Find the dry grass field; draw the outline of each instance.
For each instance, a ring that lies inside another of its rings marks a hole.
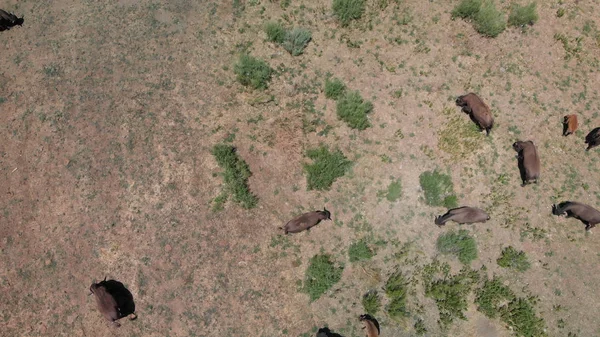
[[[573,199],[600,208],[600,148],[585,152],[584,136],[600,124],[600,1],[537,1],[538,20],[532,26],[508,27],[494,39],[477,33],[474,22],[451,16],[459,1],[368,0],[360,18],[343,25],[330,0],[136,1],[56,1],[6,0],[0,7],[25,17],[23,26],[0,32],[0,336],[313,336],[324,326],[345,337],[365,336],[357,316],[364,314],[363,295],[376,292],[382,304],[374,314],[381,326],[381,336],[600,336],[600,231],[586,232],[581,221],[551,215],[551,204]],[[456,198],[447,204],[478,206],[492,216],[485,224],[436,226],[433,219],[447,208],[428,204],[420,181],[422,173],[435,171],[450,178]],[[107,324],[89,293],[90,284],[105,277],[123,282],[134,296],[138,318],[115,329]],[[258,202],[246,209],[229,194],[213,150],[216,144],[230,144],[251,171],[247,186]],[[306,166],[313,162],[309,154],[321,145],[341,152],[350,164],[329,190],[309,189]],[[325,81],[335,77],[373,105],[365,124],[355,129],[337,116],[335,100],[325,95]],[[540,183],[522,187],[512,143],[517,140],[533,140],[543,162]],[[487,138],[455,104],[456,96],[475,91],[492,109],[496,124]],[[265,61],[273,72],[264,90],[242,85],[235,74],[243,53]],[[285,236],[279,228],[296,215],[325,207],[331,212],[333,221],[325,221],[307,232]],[[435,247],[439,236],[461,230],[477,243],[464,263]],[[312,38],[305,48],[269,40],[264,28],[267,22],[309,30]],[[486,278],[495,277],[513,296],[499,301],[497,317],[488,317],[478,303]],[[316,270],[330,283],[313,299],[306,273],[314,256],[327,255],[335,268]],[[509,269],[498,264],[502,250],[511,245],[530,264]],[[578,114],[580,130],[568,137],[561,136],[563,115]],[[496,8],[507,18],[516,1],[495,0]],[[543,329],[530,331],[517,325],[532,319]],[[449,308],[452,319],[445,325],[440,309]],[[527,308],[513,307],[518,297]]]

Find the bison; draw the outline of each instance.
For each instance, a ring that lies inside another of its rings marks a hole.
[[[364,329],[366,329],[367,337],[378,337],[380,334],[380,328],[379,324],[377,320],[371,316],[367,314],[366,314],[359,316],[359,320],[363,322],[364,324],[363,330]]]
[[[24,22],[24,21],[23,17],[19,18],[15,15],[12,13],[7,12],[1,9],[0,10],[0,31],[8,30],[17,25],[21,26]]]
[[[481,222],[485,222],[490,219],[490,216],[484,211],[478,208],[472,207],[465,206],[457,208],[451,209],[445,214],[435,218],[435,224],[441,227],[448,221],[452,220],[460,224],[469,224]]]
[[[488,106],[474,93],[469,93],[465,95],[459,96],[456,100],[456,104],[461,107],[462,107],[462,111],[468,114],[473,122],[482,130],[485,130],[488,136],[494,124],[494,120],[490,110]]]
[[[522,186],[526,186],[529,182],[533,181],[537,183],[540,176],[540,170],[541,166],[540,159],[536,147],[532,141],[517,141],[512,145],[513,149],[517,152],[518,163],[522,181],[523,182]]]
[[[595,227],[600,221],[600,211],[599,211],[588,205],[582,203],[576,202],[566,201],[556,205],[552,205],[552,214],[559,216],[566,213],[568,217],[573,217],[583,222],[586,226],[586,231],[591,229]]]
[[[586,136],[585,143],[589,145],[588,146],[586,150],[587,151],[599,145],[600,145],[600,127],[598,127],[594,129]]]
[[[574,133],[577,130],[578,126],[578,120],[577,115],[573,114],[569,114],[571,115],[564,116],[563,125],[563,136],[567,136]]]
[[[310,230],[310,228],[315,226],[320,223],[321,220],[331,220],[331,214],[325,207],[323,211],[315,211],[306,213],[296,217],[288,222],[284,227],[280,227],[280,229],[284,229],[285,234],[292,233],[297,233],[306,230]]]

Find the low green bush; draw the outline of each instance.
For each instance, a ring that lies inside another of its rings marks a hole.
[[[459,230],[458,232],[450,231],[439,236],[437,242],[437,249],[443,254],[451,254],[458,257],[459,261],[467,265],[477,258],[477,246],[474,238],[470,236],[468,230]]]
[[[443,206],[447,208],[454,208],[458,206],[458,200],[453,190],[453,184],[450,176],[434,170],[435,171],[427,171],[421,174],[419,178],[421,187],[424,192],[424,197],[425,203],[431,206]]]
[[[405,317],[409,315],[406,305],[407,292],[408,282],[404,276],[400,271],[395,271],[388,279],[385,286],[385,292],[390,300],[386,309],[390,317],[395,318]]]
[[[271,78],[273,72],[269,65],[264,61],[246,54],[242,54],[239,59],[238,63],[235,64],[234,68],[234,72],[237,76],[238,82],[245,86],[249,86],[255,89],[266,89]]]
[[[272,42],[279,43],[279,44],[283,43],[286,36],[286,30],[281,23],[275,22],[267,22],[264,26],[264,30],[267,35],[267,39]]]
[[[498,317],[500,306],[515,298],[515,295],[509,287],[505,286],[499,278],[495,277],[490,280],[486,280],[482,287],[477,290],[476,293],[475,303],[478,307],[478,310],[490,318]]]
[[[342,97],[338,99],[336,109],[338,117],[349,125],[353,129],[363,130],[371,126],[371,124],[368,118],[368,114],[372,112],[373,108],[373,104],[370,102],[363,99],[358,91],[351,91],[345,93]]]
[[[350,245],[348,253],[350,262],[354,262],[362,260],[366,260],[371,259],[374,255],[373,251],[370,249],[365,240],[361,240]]]
[[[325,82],[325,86],[324,91],[325,95],[327,98],[336,100],[342,96],[345,92],[346,91],[346,87],[344,83],[340,80],[336,78],[327,78]]]
[[[211,152],[215,158],[219,166],[224,170],[223,175],[225,186],[223,193],[215,199],[216,203],[224,203],[228,195],[232,195],[232,200],[247,209],[254,208],[258,202],[258,198],[250,192],[247,183],[248,178],[251,176],[251,172],[246,162],[238,156],[234,146],[223,144],[216,144],[213,148]],[[215,205],[216,210],[222,207]]]
[[[310,260],[309,265],[305,273],[304,290],[309,295],[311,303],[319,298],[341,279],[343,268],[343,266],[336,266],[329,255],[323,254],[313,256]]]
[[[352,20],[356,20],[361,18],[365,11],[366,4],[366,0],[334,0],[332,6],[334,14],[340,22],[343,27],[348,26]]]
[[[469,18],[470,19],[474,18],[474,17],[479,11],[482,5],[482,0],[463,0],[453,9],[451,14],[453,18],[457,17],[465,19]]]
[[[379,295],[377,291],[373,290],[368,292],[363,296],[362,300],[362,304],[364,309],[367,314],[373,315],[373,316],[377,314],[381,307],[381,300]]]
[[[342,177],[352,165],[352,162],[346,158],[340,150],[330,151],[326,146],[320,146],[320,147],[308,150],[306,153],[308,158],[313,160],[313,164],[305,164],[304,168],[307,173],[307,186],[308,190],[329,190],[336,179]]]
[[[530,268],[530,263],[527,258],[525,252],[517,250],[511,246],[507,246],[509,247],[504,248],[501,254],[501,257],[497,259],[498,265],[504,268],[509,268],[514,269],[520,272],[524,272]]]
[[[538,15],[536,9],[536,4],[537,3],[533,2],[528,5],[522,6],[518,4],[514,4],[511,8],[511,12],[508,19],[508,26],[517,26],[533,25],[538,19]]]

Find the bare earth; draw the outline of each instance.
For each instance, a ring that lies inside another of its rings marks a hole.
[[[489,275],[500,275],[520,294],[538,295],[537,312],[544,318],[549,336],[600,336],[599,230],[587,234],[579,221],[551,216],[551,204],[570,199],[600,207],[599,150],[585,152],[584,136],[600,123],[600,67],[599,2],[538,1],[539,22],[524,32],[512,27],[493,40],[481,37],[467,21],[450,19],[454,2],[405,0],[396,2],[370,1],[362,19],[343,29],[332,15],[330,1],[283,1],[254,0],[244,1],[7,1],[2,8],[25,16],[25,25],[0,34],[0,336],[314,336],[317,329],[326,325],[345,336],[364,336],[358,317],[362,313],[361,296],[370,289],[381,289],[390,272],[408,267],[391,257],[408,241],[419,265],[430,262],[438,254],[434,245],[439,234],[459,226],[453,223],[440,230],[432,220],[446,209],[424,205],[419,180],[421,172],[438,168],[452,176],[460,204],[484,207],[493,218],[486,223],[466,227],[476,238],[480,255],[471,267],[487,266]],[[435,303],[416,288],[407,302],[413,315],[399,322],[379,313],[382,336],[414,336],[414,318],[423,317],[429,336],[508,336],[512,334],[500,321],[487,319],[472,305],[465,321],[456,321],[447,332],[439,330]],[[210,153],[211,146],[228,139],[251,169],[250,188],[260,199],[257,209],[245,210],[230,201],[221,212],[212,211],[212,200],[221,193],[221,170]],[[352,171],[336,181],[329,192],[306,191],[305,150],[321,143],[341,149],[354,163]],[[113,329],[102,318],[88,289],[92,281],[106,277],[122,281],[134,295],[138,319]],[[455,96],[474,90],[491,106],[497,123],[488,139],[481,133],[467,152],[460,136],[450,149],[441,142],[441,134],[455,134],[449,125],[467,128],[471,123],[454,103]],[[321,90],[328,72],[374,103],[371,129],[354,131],[336,117],[334,101],[326,99]],[[300,289],[309,258],[324,250],[345,266],[341,281],[314,303]],[[243,50],[267,61],[277,72],[266,92],[249,90],[237,83],[232,68]],[[292,57],[282,47],[266,41],[263,22],[281,19],[286,25],[310,28],[314,37],[302,56]],[[512,143],[517,140],[534,140],[543,163],[540,184],[521,187]],[[324,222],[307,233],[284,237],[277,228],[296,215],[325,206],[331,211],[334,222]],[[500,268],[495,261],[508,244],[525,251],[533,266],[523,274]],[[349,263],[348,245],[362,238],[383,242],[372,261]],[[377,195],[398,177],[402,182],[403,197],[394,203]],[[579,115],[580,132],[562,138],[562,116],[571,113]],[[567,62],[564,45],[555,39],[557,32],[565,35],[574,49],[580,36],[581,49]],[[458,270],[461,266],[452,257],[438,256]],[[497,5],[508,13],[509,1]],[[560,7],[567,11],[560,19],[556,14]]]

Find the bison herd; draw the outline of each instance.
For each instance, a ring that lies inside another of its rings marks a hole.
[[[106,320],[116,327],[121,326],[117,321],[125,316],[132,320],[136,318],[133,297],[121,282],[105,279],[98,283],[93,282],[90,288],[90,295],[94,295],[99,310]],[[540,176],[541,164],[539,154],[534,143],[530,141],[516,141],[512,146],[517,153],[518,164],[523,186],[532,182],[537,183]],[[475,93],[468,93],[457,98],[456,103],[482,131],[489,135],[494,125],[494,119],[488,105]],[[556,205],[552,205],[552,214],[559,216],[565,214],[581,221],[586,227],[586,231],[591,229],[600,222],[600,212],[588,205],[577,202],[566,201]],[[450,220],[460,224],[468,224],[485,222],[490,219],[489,215],[480,208],[464,206],[448,210],[446,214],[436,217],[434,223],[440,227]],[[323,211],[315,211],[302,214],[289,221],[282,228],[285,234],[307,231],[318,224],[323,220],[331,220],[331,213],[325,208]],[[0,9],[0,31],[8,30],[15,26],[23,24],[24,19]],[[376,319],[368,315],[362,315],[358,318],[364,325],[367,337],[377,337],[380,333],[380,327]],[[571,114],[564,117],[563,124],[563,136],[572,135],[578,128],[578,120],[576,115]],[[589,132],[585,139],[588,151],[600,144],[600,126]],[[324,327],[317,332],[317,337],[341,336]]]

